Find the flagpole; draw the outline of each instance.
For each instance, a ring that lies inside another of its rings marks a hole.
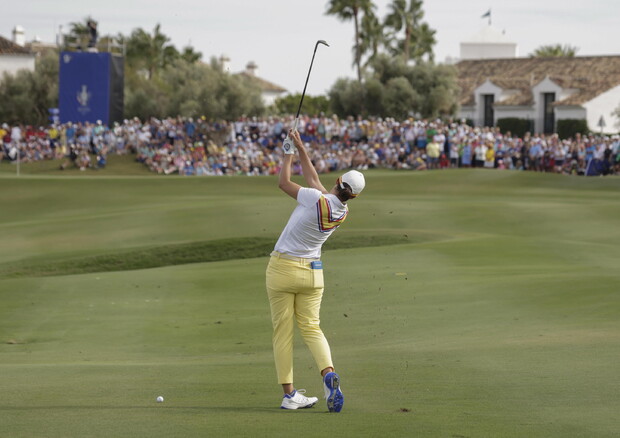
[[[485,18],[488,17],[488,23],[490,27],[492,23],[492,19],[491,8],[489,8],[489,9],[486,13],[481,16],[481,18]]]

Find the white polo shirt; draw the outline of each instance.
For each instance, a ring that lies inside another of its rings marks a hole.
[[[324,194],[313,188],[301,188],[298,193],[297,198],[298,205],[291,215],[287,224],[276,243],[274,250],[281,253],[297,257],[310,258],[320,258],[322,245],[336,228],[344,222],[348,213],[348,206],[344,204],[333,194]]]

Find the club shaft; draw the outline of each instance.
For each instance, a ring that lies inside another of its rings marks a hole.
[[[319,43],[317,42],[315,46],[312,58],[307,76],[302,94],[300,101],[300,102],[296,116],[296,119],[300,118],[299,117],[303,102],[308,82],[312,68],[317,48]]]

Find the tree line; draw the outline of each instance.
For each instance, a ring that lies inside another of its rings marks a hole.
[[[434,63],[435,32],[424,19],[423,0],[392,0],[384,17],[377,16],[375,4],[370,0],[328,0],[325,14],[353,24],[352,58],[357,78],[340,78],[331,87],[327,96],[305,96],[304,111],[312,114],[322,112],[341,116],[373,116],[403,118],[410,116],[427,117],[445,117],[454,115],[458,108],[457,72],[454,66]],[[125,57],[125,117],[141,118],[175,116],[196,117],[204,115],[211,119],[234,119],[242,115],[289,114],[295,112],[300,95],[289,95],[277,100],[273,107],[266,108],[261,98],[261,89],[242,75],[231,75],[223,71],[220,61],[213,56],[208,63],[202,60],[202,54],[189,45],[178,50],[157,24],[151,32],[137,27],[128,35],[105,35],[99,38],[99,51],[120,51]],[[6,74],[0,79],[0,121],[40,124],[48,123],[47,109],[58,106],[58,51],[38,57],[34,72],[22,71],[13,76]],[[90,35],[89,24],[95,22],[90,16],[82,22],[70,23],[63,50],[81,50],[87,46]],[[531,56],[574,56],[574,50],[568,46],[563,49],[545,46]]]
[[[161,27],[158,23],[151,32],[138,28],[128,35],[102,36],[97,43],[98,51],[109,51],[123,54],[125,62],[124,79],[124,114],[126,118],[138,117],[142,119],[153,117],[162,118],[168,116],[197,116],[205,114],[214,119],[233,119],[242,114],[260,114],[265,111],[259,90],[242,76],[230,75],[223,71],[221,64],[214,58],[208,63],[201,62],[202,55],[189,46],[179,50],[170,43],[170,38],[162,32]],[[42,54],[37,58],[34,72],[23,70],[14,75],[4,74],[0,83],[0,121],[41,125],[48,123],[48,109],[58,107],[59,49]],[[86,49],[89,36],[88,22],[93,22],[89,16],[83,22],[71,23],[62,50],[74,51]]]

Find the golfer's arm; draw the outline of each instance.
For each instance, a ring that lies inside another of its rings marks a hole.
[[[301,143],[296,145],[300,158],[300,162],[302,167],[303,175],[305,179],[309,186],[316,189],[321,191],[323,193],[327,193],[327,191],[321,182],[318,175],[304,146]]]
[[[291,167],[294,155],[292,154],[284,154],[283,161],[279,176],[279,188],[294,199],[297,199],[297,195],[301,187],[301,186],[291,181]]]

